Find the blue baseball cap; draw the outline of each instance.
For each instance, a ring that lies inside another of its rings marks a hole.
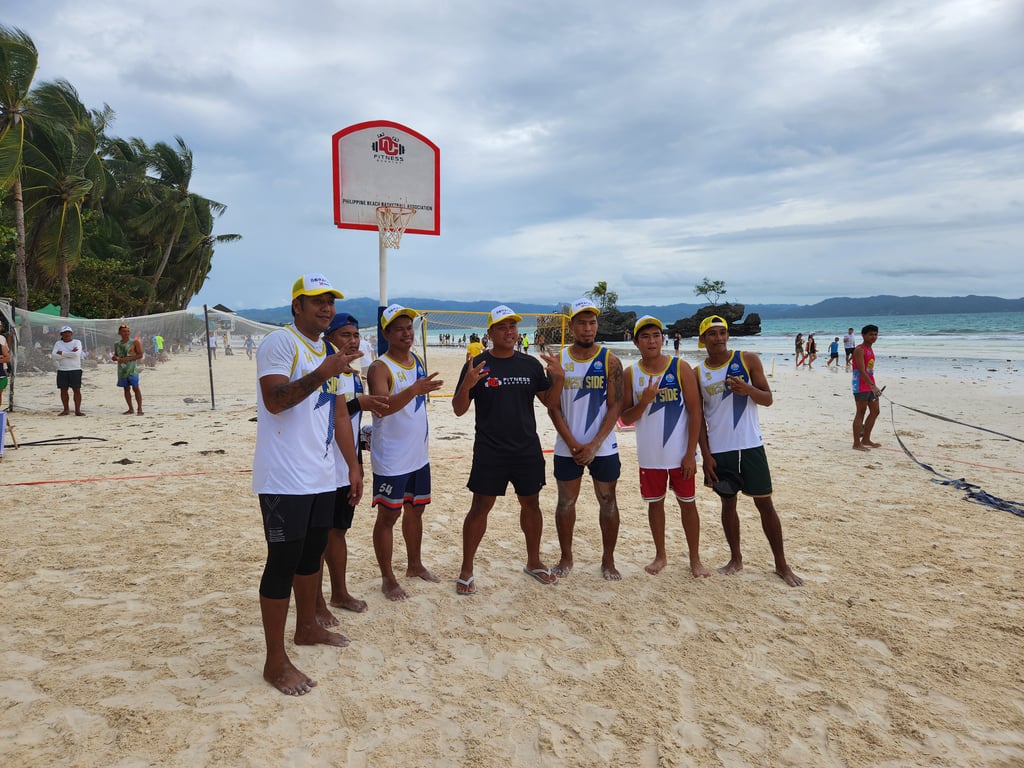
[[[342,327],[350,325],[354,326],[358,329],[359,325],[355,317],[346,312],[337,312],[328,328],[324,333],[324,337],[328,335]]]

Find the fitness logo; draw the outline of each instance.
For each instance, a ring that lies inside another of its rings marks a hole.
[[[396,136],[386,134],[384,131],[377,135],[377,138],[371,145],[375,160],[381,163],[400,163],[404,162],[405,147]]]

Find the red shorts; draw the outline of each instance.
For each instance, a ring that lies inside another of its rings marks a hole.
[[[695,477],[684,479],[681,467],[676,467],[672,469],[651,469],[639,468],[641,497],[645,502],[655,502],[664,499],[669,482],[673,492],[680,501],[686,502],[695,501]]]

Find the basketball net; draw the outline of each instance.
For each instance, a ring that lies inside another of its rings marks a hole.
[[[401,239],[409,222],[415,213],[414,209],[401,206],[380,206],[376,208],[379,233],[381,245],[387,249],[399,249]]]

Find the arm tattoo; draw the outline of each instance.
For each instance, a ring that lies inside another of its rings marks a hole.
[[[315,370],[297,380],[283,383],[275,387],[273,392],[284,410],[293,407],[301,402],[320,387],[322,384]]]

